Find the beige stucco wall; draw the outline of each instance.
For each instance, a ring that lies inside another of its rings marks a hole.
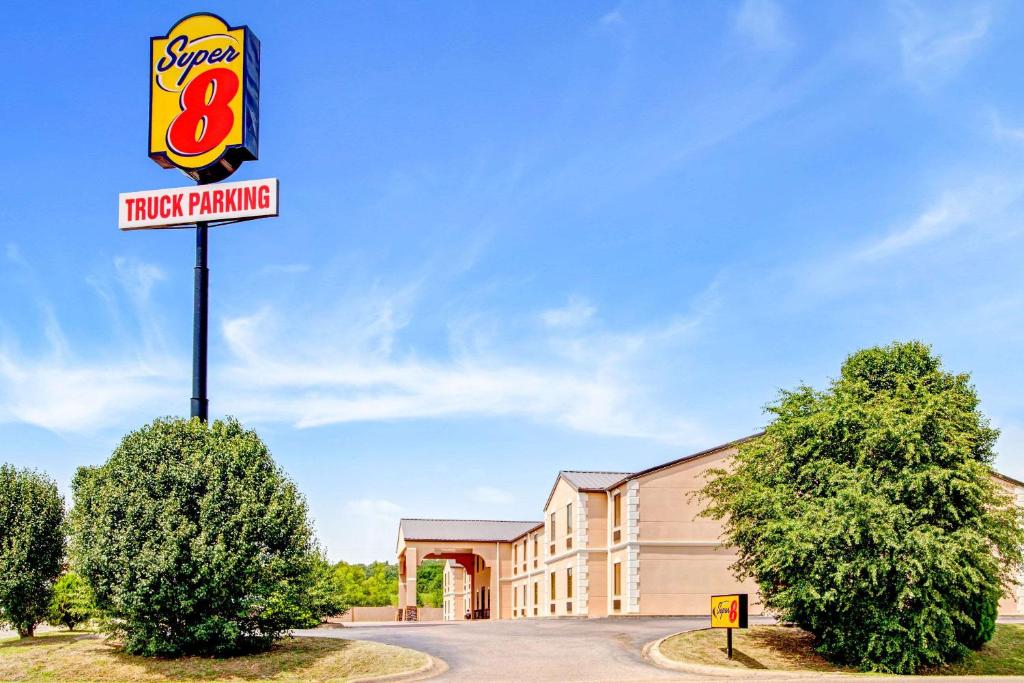
[[[745,592],[751,594],[750,614],[760,614],[762,610],[756,595],[756,585],[751,582],[737,583],[729,569],[736,556],[731,549],[717,545],[723,528],[718,521],[699,517],[704,505],[694,494],[706,484],[705,474],[709,469],[728,465],[728,460],[735,452],[735,448],[730,448],[664,469],[639,478],[639,531],[638,535],[639,613],[650,615],[702,615],[707,613],[711,594]]]
[[[608,593],[607,552],[590,553],[588,558],[589,580],[588,592],[589,596],[588,617],[603,617],[608,615]]]
[[[1024,613],[1024,576],[1021,576],[1015,589],[1008,592],[1004,595],[999,605],[999,613],[1002,615],[1015,615]],[[1018,505],[1024,506],[1024,487],[1019,486],[1000,477],[994,477],[995,481],[1011,496],[1013,497]]]

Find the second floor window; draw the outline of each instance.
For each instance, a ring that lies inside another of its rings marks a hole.
[[[617,492],[613,497],[613,526],[617,527],[621,526],[621,495]]]
[[[568,503],[566,507],[566,533],[571,534],[573,530],[572,515],[572,503]]]
[[[555,535],[556,517],[555,513],[553,511],[550,515],[549,526],[548,530],[549,532],[549,540],[554,540]]]

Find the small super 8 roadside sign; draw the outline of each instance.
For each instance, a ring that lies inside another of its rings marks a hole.
[[[215,182],[230,176],[242,162],[258,159],[260,43],[247,26],[231,27],[220,17],[205,12],[183,17],[165,36],[151,37],[149,156],[162,167],[179,169],[201,183]]]
[[[731,594],[729,595],[717,595],[711,596],[711,628],[747,628],[748,616],[748,594]]]

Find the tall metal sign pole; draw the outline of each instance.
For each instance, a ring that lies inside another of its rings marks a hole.
[[[191,417],[197,417],[205,423],[208,419],[209,403],[207,395],[208,316],[208,302],[209,272],[207,259],[208,241],[208,222],[199,220],[196,224],[196,263],[194,271],[193,357],[193,385],[191,403]]]
[[[177,168],[199,183],[197,187],[122,193],[119,197],[119,228],[123,230],[196,227],[196,260],[194,273],[193,380],[190,415],[206,423],[209,411],[207,385],[209,269],[208,265],[209,227],[278,214],[278,182],[275,178],[222,184],[244,162],[258,159],[260,42],[246,26],[232,27],[215,14],[199,13],[184,17],[164,35],[151,38],[150,83],[149,157],[164,168]]]

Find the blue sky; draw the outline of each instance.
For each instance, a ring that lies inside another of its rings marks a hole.
[[[148,39],[200,8],[252,28],[263,43],[260,161],[246,164],[233,179],[280,177],[282,216],[215,230],[211,236],[211,413],[235,415],[264,435],[277,460],[305,492],[322,541],[333,560],[391,559],[399,516],[535,519],[559,468],[634,470],[757,431],[777,390],[804,382],[823,388],[850,351],[911,337],[932,343],[950,369],[972,373],[985,412],[1002,431],[997,466],[1024,478],[1024,317],[1024,97],[1020,84],[1024,7],[1014,2],[748,2],[317,3],[290,10],[280,3],[72,3],[11,6],[0,29],[0,54],[6,62],[0,224],[0,460],[46,470],[66,489],[76,466],[103,462],[124,432],[158,415],[187,414],[190,389],[193,234],[189,231],[118,232],[117,192],[188,185],[181,173],[161,169],[146,157]]]

